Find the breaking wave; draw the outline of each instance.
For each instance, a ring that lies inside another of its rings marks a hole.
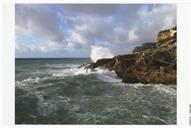
[[[30,67],[26,68],[26,64],[20,65],[24,67],[18,67],[16,64],[16,100],[15,98],[16,106],[16,123],[33,124],[176,124],[176,85],[164,85],[160,84],[156,85],[152,84],[146,84],[138,83],[134,84],[122,83],[120,79],[116,76],[115,72],[99,68],[94,71],[83,69],[85,68],[77,68],[82,64],[69,64],[64,62],[53,64],[49,63],[37,64]]]
[[[121,78],[120,80],[115,73],[116,72],[110,71],[106,69],[97,68],[96,70],[92,71],[89,69],[79,68],[80,65],[74,65],[76,64],[70,65],[50,65],[49,63],[48,68],[59,68],[59,70],[52,70],[46,71],[46,74],[49,74],[49,76],[41,77],[27,78],[21,81],[16,81],[16,85],[24,86],[29,84],[40,83],[38,82],[43,81],[49,79],[55,79],[60,77],[63,78],[69,76],[86,75],[94,75],[99,79],[108,82],[121,82]],[[44,72],[37,71],[32,73],[30,74],[41,74]]]

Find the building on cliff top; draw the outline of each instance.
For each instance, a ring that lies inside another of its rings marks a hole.
[[[177,29],[176,26],[172,28],[167,30],[161,31],[158,33],[157,44],[157,45],[161,45],[165,42],[169,42],[167,41],[175,38],[176,38]]]

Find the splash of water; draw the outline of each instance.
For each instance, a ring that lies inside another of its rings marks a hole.
[[[99,59],[104,58],[110,58],[114,57],[114,55],[110,49],[108,48],[104,48],[106,47],[92,45],[91,48],[91,53],[90,57],[93,62],[95,62]]]

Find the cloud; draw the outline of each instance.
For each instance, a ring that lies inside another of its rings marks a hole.
[[[79,17],[70,17],[68,20],[68,22],[72,22],[72,26],[71,24],[68,40],[69,44],[70,47],[74,47],[79,48],[79,47],[90,48],[90,46],[95,44],[99,42],[107,42],[108,45],[115,45],[118,47],[122,44],[130,43],[131,44],[136,43],[140,43],[136,41],[140,40],[139,39],[138,35],[136,34],[136,30],[133,28],[126,26],[124,26],[116,25],[114,17],[109,16],[107,17],[103,17],[85,16],[81,16]]]
[[[69,38],[70,46],[85,47],[89,46],[93,44],[98,40],[105,42],[107,42],[112,45],[115,45],[120,48],[120,44],[138,44],[136,45],[146,42],[151,41],[155,41],[157,33],[161,30],[166,29],[175,25],[176,25],[176,6],[172,5],[161,5],[153,6],[153,9],[149,6],[144,6],[144,8],[137,9],[138,6],[132,5],[135,6],[137,10],[133,10],[133,8],[130,8],[133,12],[128,11],[125,16],[123,13],[123,20],[119,21],[117,21],[116,17],[110,16],[104,16],[106,17],[98,16],[89,16],[83,15],[76,17],[71,17],[66,20],[71,23],[71,33],[75,33],[80,40],[75,40],[75,36],[71,36],[74,34],[70,34]],[[134,18],[134,22],[129,22],[126,17],[130,18]],[[132,12],[135,16],[133,17]],[[82,42],[86,42],[87,43],[82,43]],[[130,17],[129,16],[130,13]]]
[[[159,31],[167,29],[175,26],[176,24],[176,5],[172,4],[170,5],[167,4],[163,5],[156,5],[151,8],[145,7],[141,9],[137,12],[139,15],[139,21],[141,21],[141,23],[137,24],[137,28],[140,28],[137,30],[137,34],[140,35],[140,40],[143,41],[156,41],[157,35],[157,34]]]
[[[64,35],[62,31],[60,30],[59,25],[59,21],[57,15],[49,9],[48,5],[26,5],[16,4],[15,15],[15,19],[16,33],[20,33],[27,36],[32,36],[34,35],[43,37],[43,38],[57,42],[62,42],[64,38]]]
[[[130,30],[128,34],[128,38],[129,42],[135,42],[139,40],[139,38],[137,34],[136,34],[134,29],[133,29],[131,30]]]
[[[16,53],[20,53],[33,52],[37,52],[46,53],[55,51],[60,49],[63,50],[63,47],[59,44],[51,41],[47,41],[45,42],[41,42],[37,44],[39,45],[36,45],[32,43],[30,43],[26,45],[21,42],[17,42],[15,47],[16,51]]]
[[[155,5],[151,4],[146,5],[142,4],[101,4],[103,5],[97,4],[92,5],[88,4],[50,4],[42,5],[38,4],[34,5],[22,4],[17,4],[15,12],[16,33],[21,34],[26,36],[30,36],[38,38],[43,38],[43,42],[40,42],[36,44],[30,43],[26,43],[19,41],[15,41],[18,45],[15,51],[24,51],[26,52],[30,50],[31,54],[35,52],[41,54],[49,54],[53,55],[57,54],[60,55],[79,56],[77,51],[83,51],[87,58],[89,53],[90,56],[90,49],[93,49],[92,46],[97,46],[105,48],[110,49],[111,53],[116,54],[125,54],[129,53],[137,46],[147,42],[155,41],[157,33],[162,30],[167,29],[176,25],[176,5],[169,4],[159,4]]]
[[[77,47],[77,48],[81,47],[86,48],[90,48],[91,45],[96,43],[97,39],[98,40],[104,41],[107,40],[112,36],[110,32],[112,32],[113,24],[113,22],[111,17],[107,17],[101,18],[103,17],[84,16],[81,16],[76,18],[72,17],[70,17],[68,18],[68,22],[73,22],[72,26],[70,26],[69,36],[68,38],[69,46]]]
[[[120,5],[116,4],[59,4],[56,6],[64,12],[62,13],[71,13],[71,14],[75,13],[83,15],[94,15],[99,16],[97,15],[102,16],[115,15],[117,12],[118,14],[119,8],[120,10]]]

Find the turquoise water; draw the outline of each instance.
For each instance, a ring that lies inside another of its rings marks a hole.
[[[97,69],[95,72],[87,71],[82,68],[78,68],[81,64],[90,62],[90,59],[78,59],[72,58],[70,59],[16,59],[15,66],[15,123],[18,124],[176,124],[176,85],[147,85],[138,83],[136,84],[126,84],[121,82],[114,73],[103,69]]]

